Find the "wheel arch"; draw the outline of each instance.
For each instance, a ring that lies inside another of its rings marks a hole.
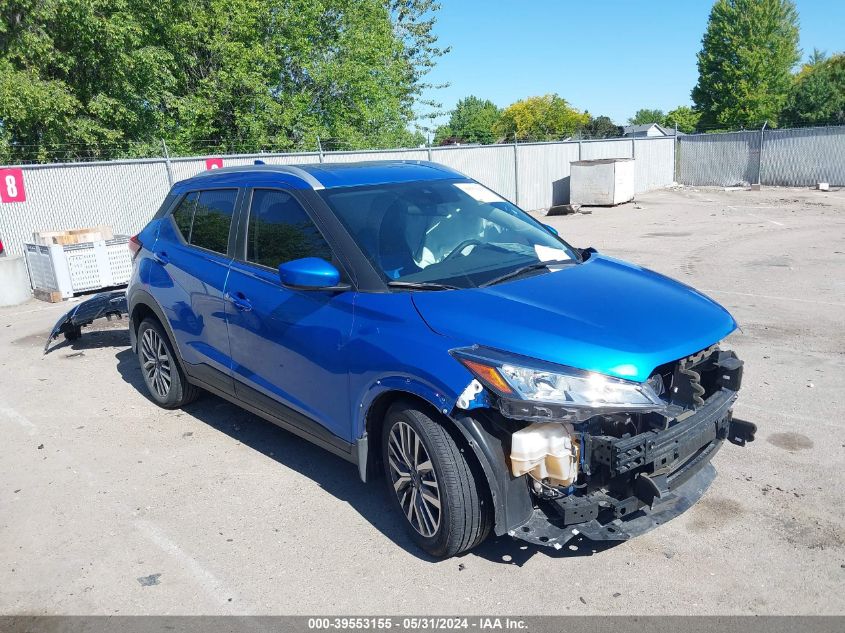
[[[409,391],[397,389],[390,389],[382,392],[373,399],[365,414],[365,437],[373,439],[373,450],[368,451],[364,465],[366,470],[361,472],[363,481],[368,481],[375,478],[381,474],[381,463],[380,444],[383,427],[386,415],[389,409],[398,402],[406,402],[410,405],[418,407],[433,419],[441,422],[443,414],[433,403],[416,393]]]
[[[155,318],[157,321],[162,322],[157,313],[145,303],[138,303],[133,309],[130,315],[131,333],[133,340],[133,351],[136,351],[137,341],[137,335],[140,324],[143,320],[149,317]]]
[[[142,290],[136,290],[129,301],[129,307],[130,339],[133,352],[137,353],[137,335],[140,324],[145,318],[153,317],[159,322],[168,338],[170,344],[176,355],[176,361],[183,373],[187,376],[179,347],[169,322],[157,301],[148,293]]]
[[[445,413],[434,403],[417,393],[400,389],[389,389],[382,392],[372,400],[366,412],[363,456],[359,439],[359,471],[363,480],[368,481],[382,474],[381,439],[386,413],[396,402],[404,402],[419,408],[445,428],[468,457],[468,461],[478,480],[485,482],[488,501],[492,504],[494,519],[494,533],[501,535],[527,520],[533,511],[533,503],[524,478],[514,479],[511,475],[502,443],[489,429],[489,421],[479,414],[460,412]],[[367,449],[371,438],[373,443],[371,451]]]

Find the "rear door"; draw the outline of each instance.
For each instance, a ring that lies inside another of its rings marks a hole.
[[[154,258],[167,274],[159,277],[161,282],[154,291],[170,323],[180,353],[190,374],[212,386],[229,393],[233,393],[233,387],[225,305],[223,295],[230,264],[235,231],[232,224],[240,193],[238,188],[222,188],[188,192],[167,220],[163,222],[153,250]]]
[[[295,192],[277,189],[255,189],[247,194],[249,200],[241,223],[245,244],[239,245],[239,258],[232,263],[226,287],[229,333],[236,393],[240,398],[261,409],[296,424],[330,442],[337,438],[353,440],[349,412],[347,345],[352,327],[354,293],[288,289],[281,285],[277,268],[282,263],[304,257],[320,257],[332,262],[343,272],[343,266]]]

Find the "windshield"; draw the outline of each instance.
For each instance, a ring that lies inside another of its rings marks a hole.
[[[388,282],[402,282],[407,287],[415,283],[440,284],[462,288],[477,287],[501,278],[512,278],[509,274],[523,268],[545,272],[557,269],[553,264],[574,263],[577,258],[573,249],[526,213],[478,183],[458,180],[439,180],[321,190],[322,197],[349,231],[363,252]],[[543,266],[542,262],[549,262],[550,268]]]

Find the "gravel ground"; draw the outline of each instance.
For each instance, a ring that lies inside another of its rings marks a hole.
[[[582,541],[560,552],[535,548],[507,538],[491,539],[466,556],[445,561],[431,561],[414,548],[397,517],[387,510],[381,485],[362,485],[353,466],[211,395],[181,411],[161,411],[144,396],[137,362],[129,348],[125,322],[102,323],[73,344],[63,342],[45,357],[40,351],[53,322],[71,306],[31,302],[0,313],[0,614],[480,614],[845,614],[845,429],[845,192],[820,193],[802,189],[766,189],[756,192],[685,188],[642,194],[637,203],[549,220],[567,240],[651,267],[703,290],[730,309],[742,326],[729,343],[746,362],[745,381],[735,413],[759,425],[758,440],[743,449],[728,444],[713,460],[720,474],[703,499],[686,514],[642,537],[609,548]],[[620,310],[647,310],[649,306],[621,305]]]

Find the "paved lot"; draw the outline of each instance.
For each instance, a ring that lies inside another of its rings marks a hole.
[[[745,384],[735,413],[760,425],[759,439],[744,450],[727,445],[714,459],[720,475],[703,500],[685,515],[634,541],[596,551],[586,542],[561,552],[534,548],[508,538],[493,539],[461,558],[436,563],[422,556],[405,536],[401,524],[386,508],[381,487],[359,483],[354,467],[210,395],[181,412],[157,409],[141,392],[141,378],[124,323],[105,324],[72,345],[64,343],[45,357],[40,352],[51,325],[68,306],[34,302],[0,311],[0,613],[142,614],[289,613],[593,614],[598,613],[711,614],[845,613],[845,427],[845,194],[781,188],[749,193],[686,189],[648,193],[635,205],[549,220],[569,241],[643,264],[702,289],[728,307],[743,327],[729,342],[746,362]],[[644,305],[619,305],[619,310],[648,310]]]

